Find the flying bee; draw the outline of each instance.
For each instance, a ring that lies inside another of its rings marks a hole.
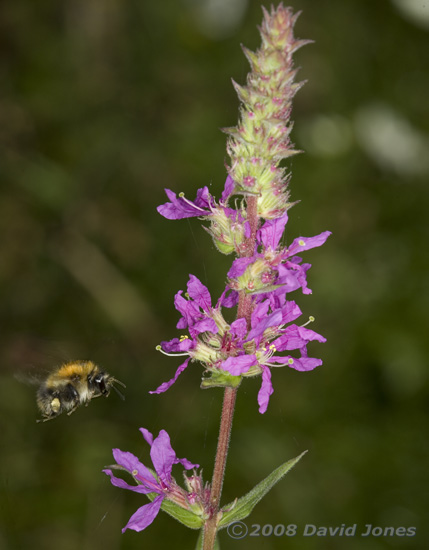
[[[101,369],[91,361],[72,361],[62,365],[47,376],[40,385],[37,394],[37,404],[43,418],[37,421],[42,422],[50,420],[65,412],[70,415],[81,405],[85,404],[87,406],[91,399],[104,395],[106,398],[109,394],[112,387],[123,400],[124,397],[115,384],[125,387],[123,383]]]

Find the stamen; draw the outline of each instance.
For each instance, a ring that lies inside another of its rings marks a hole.
[[[160,345],[157,345],[155,349],[163,354],[167,356],[175,357],[180,356],[185,356],[190,355],[186,352],[182,353],[173,353],[165,352]]]
[[[202,212],[206,213],[206,211],[202,208],[198,206],[194,203],[186,198],[183,192],[182,192],[178,194],[179,197],[193,208],[199,209]]]
[[[299,326],[304,327],[311,323],[315,321],[315,317],[313,316],[309,316],[309,320],[304,324]]]

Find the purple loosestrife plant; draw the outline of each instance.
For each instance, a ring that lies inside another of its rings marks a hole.
[[[325,337],[306,327],[314,318],[298,325],[302,313],[295,300],[289,299],[289,294],[300,289],[303,294],[311,294],[307,281],[308,263],[302,263],[301,253],[323,244],[331,233],[327,230],[314,237],[297,237],[289,245],[281,244],[290,208],[288,185],[292,174],[279,163],[298,152],[290,140],[292,99],[303,84],[295,82],[296,72],[292,58],[293,53],[309,41],[295,39],[293,29],[298,15],[281,4],[275,9],[265,10],[261,28],[262,46],[256,53],[243,48],[251,67],[246,87],[233,83],[241,102],[240,117],[237,127],[223,129],[227,135],[227,150],[230,157],[224,188],[218,201],[205,186],[198,190],[194,201],[166,189],[168,202],[158,207],[159,214],[170,220],[196,217],[208,223],[204,228],[211,236],[220,253],[234,255],[221,296],[214,303],[208,290],[195,275],[189,275],[186,294],[178,290],[174,302],[180,316],[177,327],[183,334],[161,344],[157,348],[165,354],[186,357],[170,380],[163,383],[151,393],[164,393],[190,364],[200,363],[203,371],[201,388],[224,387],[224,397],[217,451],[211,485],[206,485],[197,473],[185,480],[187,490],[180,488],[171,475],[172,465],[179,462],[187,469],[196,467],[185,459],[179,460],[171,448],[168,436],[163,430],[155,441],[149,432],[141,430],[150,445],[155,472],[145,467],[131,454],[115,450],[116,467],[130,472],[137,484],[131,486],[107,469],[114,485],[146,494],[152,500],[133,515],[126,527],[140,531],[150,524],[161,508],[189,527],[202,530],[196,548],[210,550],[214,547],[218,530],[247,517],[260,499],[282,478],[304,453],[280,466],[246,495],[221,508],[220,500],[237,390],[244,378],[261,378],[258,396],[259,413],[265,413],[274,390],[273,369],[287,367],[300,371],[309,371],[322,364],[320,359],[308,356],[307,347],[310,341],[325,342]],[[223,309],[237,307],[236,319],[230,324],[224,319]]]

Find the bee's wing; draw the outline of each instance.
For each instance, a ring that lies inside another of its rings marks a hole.
[[[18,334],[13,337],[9,348],[8,369],[12,371],[14,378],[23,383],[37,385],[47,378],[51,372],[66,360],[65,347],[62,343],[49,341],[40,338],[25,334]]]

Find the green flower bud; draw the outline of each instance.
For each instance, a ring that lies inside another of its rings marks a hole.
[[[290,176],[278,166],[282,160],[298,153],[293,147],[289,135],[293,126],[290,116],[293,97],[303,84],[293,82],[297,72],[293,65],[292,53],[309,41],[294,39],[293,28],[298,15],[292,16],[291,10],[280,5],[275,11],[274,7],[270,14],[264,9],[264,20],[261,28],[262,46],[257,52],[242,48],[251,66],[251,71],[247,79],[247,86],[242,86],[233,82],[234,87],[242,104],[240,119],[237,127],[223,129],[228,135],[227,150],[232,162],[228,172],[236,183],[236,192],[246,195],[254,195],[258,197],[258,216],[267,219],[279,217],[292,206],[287,189]],[[222,245],[231,247],[233,243],[221,240]]]

